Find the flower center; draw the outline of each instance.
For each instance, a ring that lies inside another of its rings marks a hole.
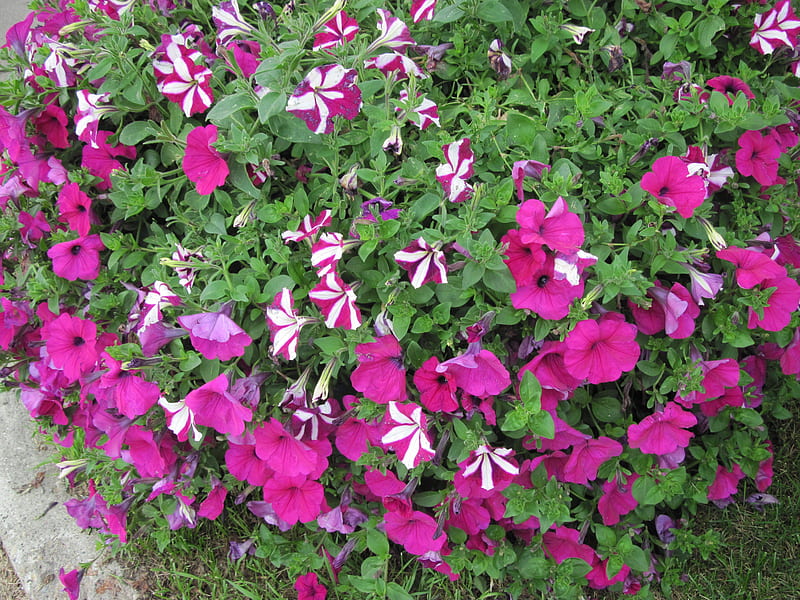
[[[547,275],[543,275],[538,278],[537,283],[537,287],[542,288],[544,288],[550,279],[551,278]]]
[[[83,338],[79,336],[75,336],[73,339],[73,345],[77,347],[79,347],[85,344],[86,342]]]
[[[668,186],[664,186],[659,190],[658,194],[659,196],[663,196],[667,194],[669,191],[669,190]]]
[[[81,251],[81,246],[79,245],[75,245],[70,248],[70,252],[73,256],[77,256]]]

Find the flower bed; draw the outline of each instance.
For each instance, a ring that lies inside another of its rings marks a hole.
[[[585,585],[647,597],[652,586],[673,586],[675,577],[662,578],[665,556],[703,544],[683,525],[699,504],[735,502],[743,478],[755,481],[750,503],[770,503],[772,447],[762,417],[788,418],[780,399],[796,394],[800,360],[797,171],[797,18],[787,0],[768,5],[711,2],[427,0],[389,6],[367,0],[253,5],[89,0],[38,5],[8,35],[3,57],[15,75],[0,85],[2,304],[0,339],[5,376],[34,418],[65,448],[64,474],[90,480],[90,497],[67,504],[77,523],[125,544],[131,521],[155,533],[200,525],[229,511],[247,511],[269,526],[231,547],[231,559],[266,560],[291,570],[300,599],[321,598],[332,585],[342,597],[412,597],[383,571],[389,557],[402,551],[453,580],[465,572],[507,581],[507,593],[576,598]],[[68,595],[77,598],[78,570],[62,575]],[[278,553],[273,541],[292,529]]]

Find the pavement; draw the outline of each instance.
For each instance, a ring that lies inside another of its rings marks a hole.
[[[0,540],[23,587],[30,600],[67,600],[58,576],[61,567],[67,572],[91,562],[81,583],[80,600],[139,600],[140,596],[124,579],[122,566],[107,558],[108,552],[98,546],[100,538],[80,529],[66,511],[62,503],[71,498],[63,481],[57,478],[58,470],[53,464],[46,464],[54,455],[56,448],[42,448],[35,434],[36,426],[14,393],[0,393]],[[0,0],[0,43],[5,43],[5,32],[28,15],[27,2],[20,0]]]

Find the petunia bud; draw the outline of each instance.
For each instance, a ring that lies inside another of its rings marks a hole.
[[[511,72],[512,64],[511,58],[502,50],[504,45],[499,39],[495,39],[490,44],[488,53],[488,57],[490,65],[495,72],[500,80],[504,80],[508,78]]]
[[[609,53],[609,62],[607,70],[610,73],[618,70],[623,67],[624,59],[623,52],[621,47],[616,45],[610,45],[602,47],[602,49]]]
[[[358,189],[358,181],[357,172],[360,166],[360,163],[356,163],[338,180],[347,195],[355,195]]]
[[[707,219],[698,216],[698,219],[702,225],[707,235],[709,242],[717,251],[727,248],[728,244],[722,236],[711,224]]]
[[[402,140],[400,127],[395,123],[392,127],[390,135],[383,144],[383,150],[387,152],[391,152],[396,156],[401,154],[403,147],[403,140]]]
[[[572,24],[564,24],[559,26],[561,29],[566,31],[572,36],[573,40],[576,44],[581,44],[587,34],[596,31],[587,27],[579,26]]]

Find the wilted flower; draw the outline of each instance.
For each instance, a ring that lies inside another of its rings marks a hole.
[[[491,68],[496,72],[498,79],[503,80],[508,78],[511,72],[512,67],[512,63],[511,59],[502,49],[504,45],[499,39],[495,39],[489,44],[488,57]]]
[[[609,63],[607,69],[609,73],[613,72],[623,67],[624,59],[622,48],[617,45],[609,45],[602,48],[604,50],[609,53]]]
[[[393,124],[390,135],[383,143],[383,150],[387,152],[391,152],[396,156],[401,155],[403,147],[403,142],[399,125]]]

